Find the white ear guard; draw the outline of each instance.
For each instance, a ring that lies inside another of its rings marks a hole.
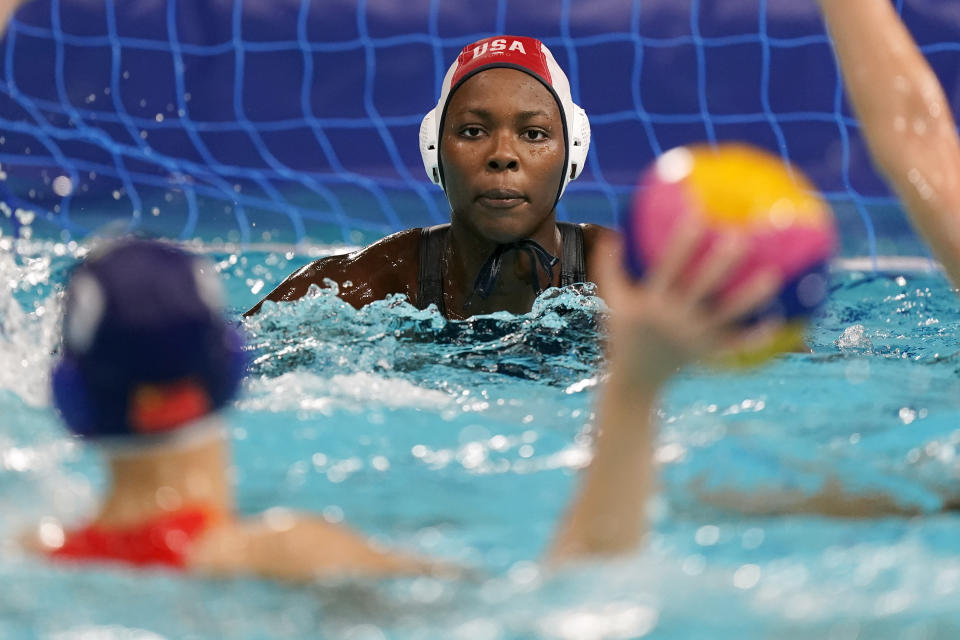
[[[421,123],[419,133],[419,145],[422,159],[427,175],[434,184],[441,185],[439,167],[439,153],[438,148],[439,136],[438,126],[436,119],[436,109],[431,109],[424,117]]]
[[[568,165],[561,191],[561,195],[570,181],[576,179],[582,174],[586,161],[591,139],[591,133],[589,121],[584,109],[573,103],[573,117],[568,119]]]

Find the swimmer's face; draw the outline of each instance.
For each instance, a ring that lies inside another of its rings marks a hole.
[[[563,125],[559,107],[550,92],[535,78],[515,69],[498,68],[484,71],[468,79],[453,95],[448,106],[441,138],[440,150],[446,194],[451,206],[453,223],[467,226],[486,239],[499,243],[509,242],[531,236],[543,225],[552,220],[551,216],[564,169],[564,150]]]

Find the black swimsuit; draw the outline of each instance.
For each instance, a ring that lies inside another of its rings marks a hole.
[[[417,308],[424,309],[431,304],[435,304],[440,312],[446,316],[443,293],[441,261],[450,224],[421,228],[420,242]],[[586,281],[586,272],[583,230],[581,225],[572,223],[558,222],[557,226],[561,234],[560,286],[565,286]]]

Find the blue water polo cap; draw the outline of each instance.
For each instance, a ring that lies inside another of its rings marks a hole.
[[[158,435],[170,432],[224,406],[236,395],[245,367],[241,335],[222,317],[223,292],[213,265],[170,244],[146,239],[123,239],[95,252],[72,272],[65,296],[62,353],[52,377],[54,403],[72,432],[90,438],[131,435]]]

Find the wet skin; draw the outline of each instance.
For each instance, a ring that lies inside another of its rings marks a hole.
[[[448,317],[457,318],[503,310],[521,314],[530,310],[535,296],[530,283],[533,264],[526,252],[506,252],[496,287],[486,300],[473,295],[474,279],[497,245],[530,238],[554,255],[561,256],[561,245],[554,206],[564,169],[563,125],[558,105],[548,90],[532,76],[514,69],[488,69],[468,79],[451,97],[440,138],[440,155],[445,190],[451,209],[451,223],[442,261],[444,298]],[[320,259],[292,274],[264,299],[285,302],[302,297],[313,283],[321,286],[326,277],[340,284],[340,297],[357,308],[393,293],[404,293],[413,304],[417,304],[420,228],[401,231],[357,252]],[[589,266],[592,251],[600,236],[612,232],[596,225],[583,225],[586,258]],[[541,287],[559,285],[560,266],[554,267],[553,282],[547,282],[547,273],[539,269]],[[245,314],[257,314],[263,300]]]

